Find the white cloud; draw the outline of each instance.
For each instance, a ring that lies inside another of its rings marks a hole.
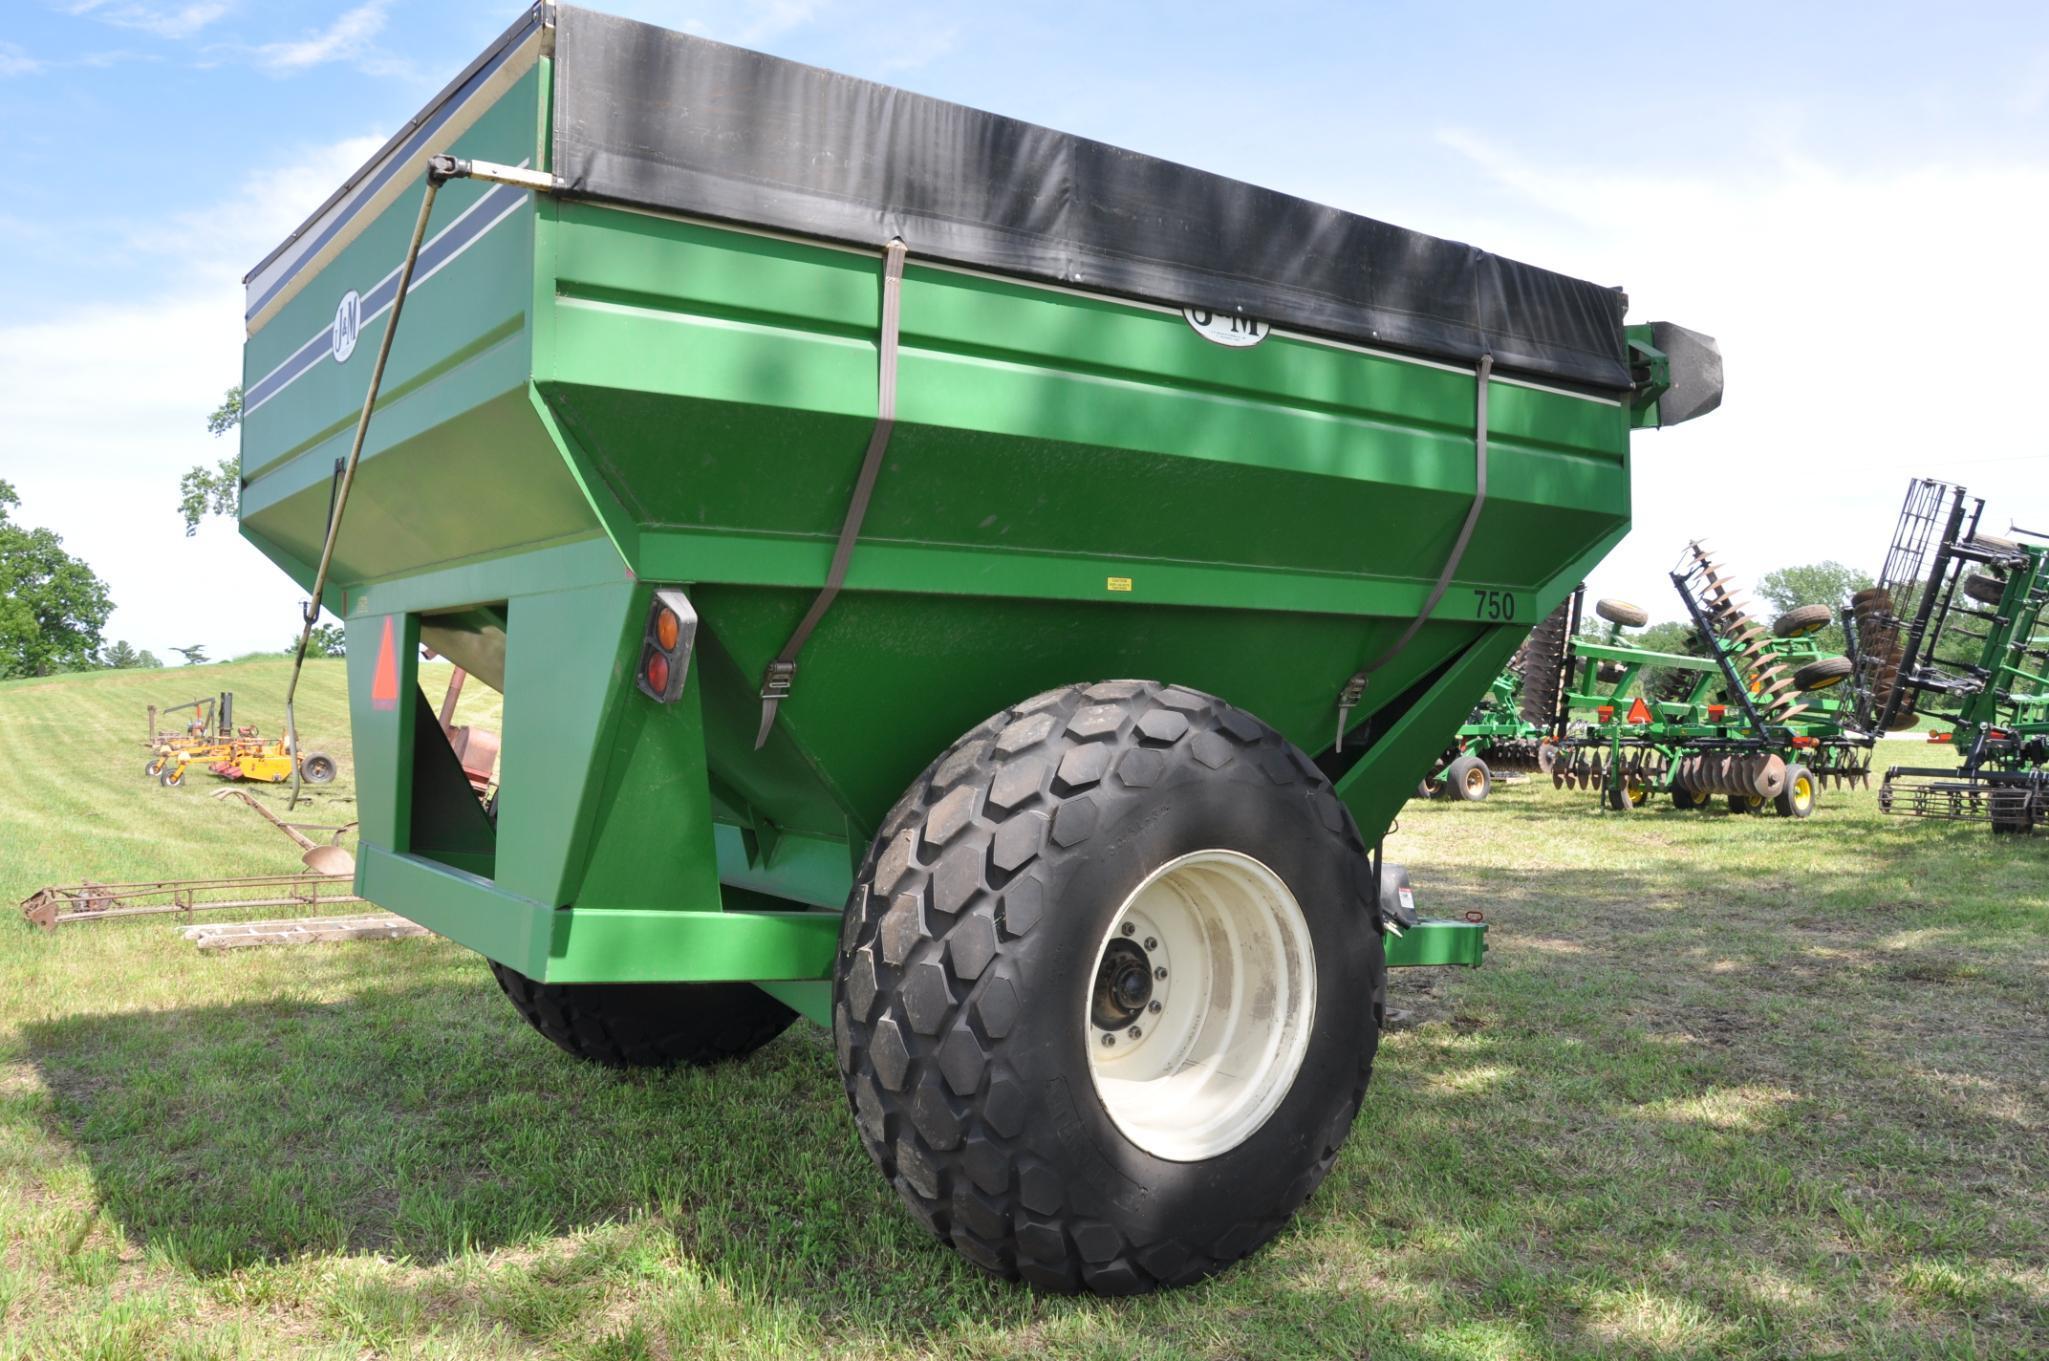
[[[45,69],[45,63],[31,55],[17,45],[0,41],[0,78],[35,74]]]
[[[282,646],[296,624],[297,588],[223,522],[210,522],[195,539],[186,539],[175,509],[177,477],[192,464],[216,461],[235,447],[204,432],[204,417],[241,373],[241,273],[288,232],[375,148],[378,139],[365,136],[280,159],[291,170],[253,175],[216,205],[130,236],[130,251],[174,260],[165,289],[154,295],[0,321],[0,401],[16,414],[0,438],[0,465],[22,494],[21,520],[54,528],[109,584],[117,607],[107,633],[164,655],[171,644],[203,639],[215,656]]]
[[[264,44],[253,49],[258,64],[275,73],[289,73],[336,61],[360,60],[379,56],[371,42],[384,27],[389,0],[371,0],[345,12],[325,29],[311,33],[301,39]]]
[[[227,14],[232,6],[224,0],[190,0],[186,3],[131,3],[126,0],[73,0],[64,11],[75,16],[88,16],[114,26],[142,31],[167,39],[181,39],[193,35]]]
[[[1726,359],[1727,391],[1722,409],[1690,425],[1636,437],[1632,464],[1636,530],[1595,576],[1597,584],[1673,618],[1680,610],[1664,576],[1690,538],[1705,537],[1748,583],[1779,566],[1836,558],[1875,573],[1910,475],[1962,482],[1988,498],[1987,523],[2049,521],[2049,441],[2024,415],[2033,339],[2049,300],[2038,225],[2049,216],[2049,161],[1906,164],[1854,173],[1790,154],[1761,159],[1747,170],[1710,176],[1539,164],[1464,133],[1443,138],[1509,192],[1513,209],[1499,220],[1456,223],[1457,234],[1505,254],[1630,289],[1632,320],[1667,319],[1717,336]]]
[[[0,79],[14,76],[33,75],[56,70],[74,68],[103,69],[126,62],[156,60],[149,54],[125,50],[110,50],[86,53],[76,57],[60,59],[47,59],[34,56],[15,44],[0,42]]]

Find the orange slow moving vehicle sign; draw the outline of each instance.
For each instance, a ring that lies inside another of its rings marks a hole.
[[[371,698],[373,708],[379,711],[390,711],[396,707],[398,699],[398,671],[396,655],[394,617],[386,616],[383,622],[380,644],[373,675]]]

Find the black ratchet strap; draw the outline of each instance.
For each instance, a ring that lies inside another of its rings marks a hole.
[[[895,417],[900,321],[900,288],[907,250],[902,238],[893,238],[885,248],[879,345],[878,415],[822,588],[776,658],[768,665],[761,688],[762,714],[754,749],[762,749],[775,722],[780,704],[791,694],[798,657],[809,637],[837,598],[891,438]]]
[[[1474,498],[1444,566],[1418,615],[1410,621],[1403,633],[1375,659],[1353,675],[1342,688],[1338,702],[1338,717],[1334,750],[1341,750],[1350,715],[1361,699],[1371,676],[1404,650],[1440,602],[1456,572],[1486,500],[1488,457],[1488,399],[1493,359],[1490,352],[1480,357],[1477,367],[1475,430],[1476,488]]]

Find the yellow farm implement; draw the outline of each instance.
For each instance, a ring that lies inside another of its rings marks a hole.
[[[167,787],[182,786],[189,768],[196,764],[222,779],[280,783],[292,778],[292,761],[287,740],[280,738],[262,739],[254,726],[238,727],[233,724],[233,694],[225,691],[216,698],[210,697],[162,711],[163,715],[191,709],[196,717],[181,731],[158,731],[159,711],[152,707],[149,712],[151,754],[144,773]],[[332,781],[337,771],[333,758],[321,753],[305,754],[299,773],[308,784],[323,784]]]

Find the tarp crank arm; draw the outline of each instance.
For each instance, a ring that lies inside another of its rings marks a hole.
[[[287,810],[296,809],[302,786],[294,707],[294,701],[312,631],[319,618],[338,535],[404,305],[406,301],[439,188],[448,179],[473,178],[546,192],[558,186],[557,178],[541,172],[439,155],[430,158],[422,201],[398,277],[389,320],[380,341],[348,456],[336,492],[319,562],[303,614],[301,631],[285,698],[286,741],[292,764],[292,787]]]

